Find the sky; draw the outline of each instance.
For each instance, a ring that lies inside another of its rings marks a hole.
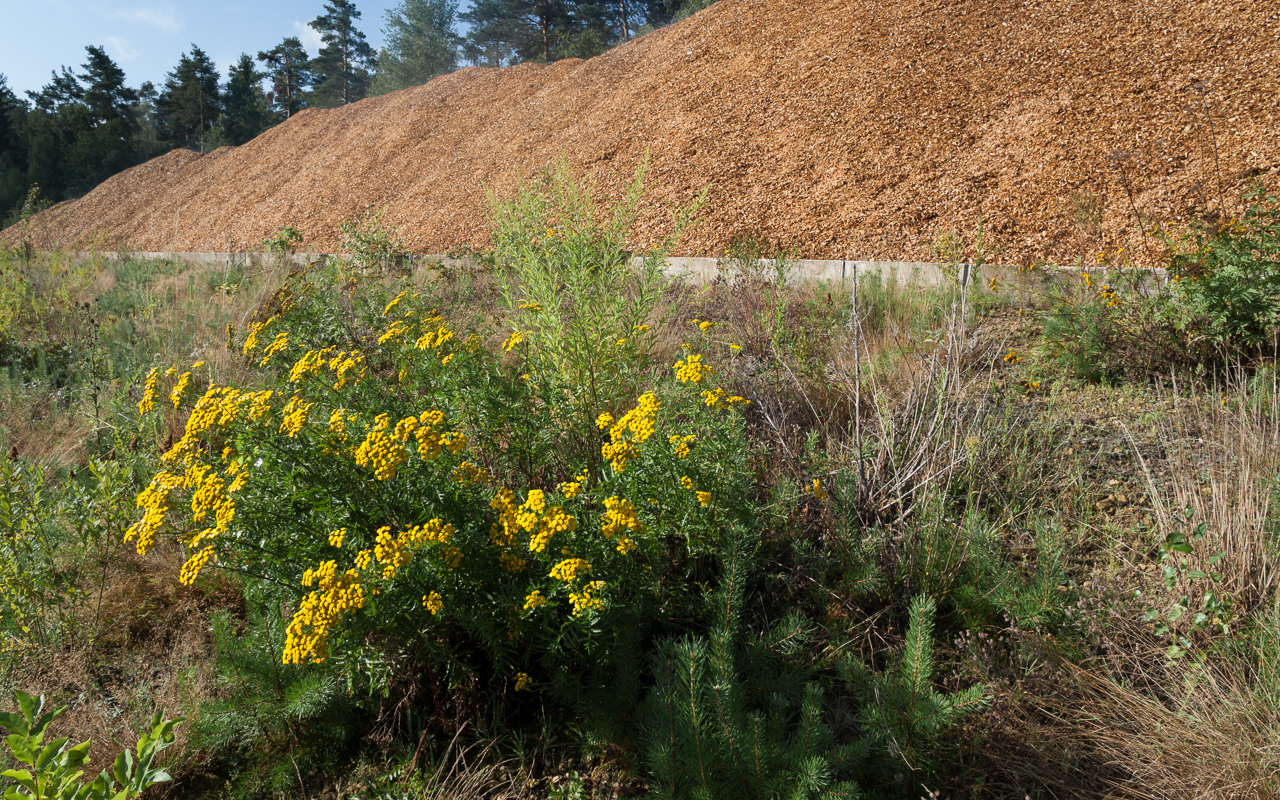
[[[319,48],[319,36],[306,24],[323,13],[323,0],[234,0],[230,2],[154,2],[150,0],[0,0],[0,74],[6,75],[10,89],[21,98],[50,82],[51,73],[65,64],[79,75],[86,59],[85,46],[100,45],[126,73],[126,84],[135,88],[149,80],[159,88],[182,54],[197,45],[213,59],[225,81],[228,69],[243,52],[252,56],[277,44],[286,37],[297,36],[312,57]],[[385,10],[398,6],[400,0],[354,0],[362,15],[356,24],[376,51],[381,47]]]

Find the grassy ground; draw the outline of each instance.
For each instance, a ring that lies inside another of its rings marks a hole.
[[[1045,308],[1028,299],[866,281],[854,305],[843,287],[763,280],[746,272],[708,286],[668,285],[650,321],[658,332],[644,382],[656,382],[695,334],[727,390],[752,400],[744,414],[754,506],[760,510],[759,614],[772,620],[770,602],[802,608],[813,634],[806,646],[815,674],[830,676],[845,657],[885,674],[904,657],[913,597],[937,600],[932,688],[944,694],[981,687],[985,701],[956,725],[899,747],[901,766],[870,788],[883,797],[1269,797],[1280,793],[1280,610],[1276,594],[1277,478],[1280,462],[1280,409],[1257,364],[1200,376],[1188,372],[1093,384],[1065,374],[1044,343]],[[288,275],[140,260],[71,263],[53,254],[27,262],[10,253],[2,263],[9,313],[0,349],[0,422],[6,531],[0,688],[42,692],[69,709],[63,733],[94,740],[95,752],[114,753],[131,741],[155,708],[190,718],[172,755],[173,797],[251,795],[235,778],[251,767],[194,724],[231,691],[212,627],[249,637],[253,600],[240,576],[218,572],[193,586],[179,585],[180,549],[164,542],[144,559],[121,539],[137,513],[132,504],[161,453],[182,436],[182,412],[148,428],[133,410],[149,369],[205,360],[213,381],[249,385],[262,372],[226,342],[272,308]],[[386,721],[401,712],[393,696],[367,704],[371,721],[342,769],[303,774],[283,794],[300,797],[468,796],[609,798],[642,794],[654,783],[643,764],[617,744],[596,739],[552,707],[504,721],[479,717],[411,739]],[[479,271],[407,278],[462,329],[480,331],[492,352],[509,333],[496,274]],[[869,725],[854,697],[828,694],[822,714],[851,741]],[[467,712],[465,701],[446,713],[443,692],[417,696],[427,715]],[[284,737],[275,758],[287,762],[303,743]],[[1227,602],[1196,623],[1208,591]],[[1189,554],[1161,547],[1186,532]],[[803,491],[816,477],[831,501]],[[67,287],[52,303],[41,300],[52,285]],[[1169,619],[1184,596],[1188,610]]]

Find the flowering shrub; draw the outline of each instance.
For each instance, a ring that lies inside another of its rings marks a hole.
[[[1255,348],[1270,340],[1280,321],[1280,201],[1257,185],[1245,198],[1250,204],[1239,217],[1200,226],[1176,243],[1178,252],[1170,259],[1170,293],[1174,301],[1169,308],[1177,326],[1191,339],[1203,338],[1212,344]]]
[[[281,661],[295,665],[341,658],[386,637],[429,643],[463,662],[476,650],[508,680],[527,690],[607,656],[611,616],[643,605],[655,609],[678,601],[680,595],[658,591],[669,572],[690,553],[713,547],[725,526],[748,515],[744,441],[739,408],[747,402],[714,385],[712,366],[691,354],[614,415],[606,411],[593,421],[608,438],[583,464],[536,457],[543,468],[532,475],[514,416],[552,442],[574,422],[575,402],[549,383],[533,379],[499,349],[491,353],[408,290],[386,302],[369,299],[343,327],[325,318],[336,303],[305,281],[277,314],[248,326],[242,352],[263,376],[259,387],[220,386],[203,368],[148,374],[139,410],[145,414],[173,413],[153,400],[164,392],[187,417],[183,434],[160,458],[160,468],[137,500],[142,513],[125,535],[144,554],[161,535],[175,538],[187,556],[179,578],[190,585],[212,566],[242,573],[285,604],[289,615]]]

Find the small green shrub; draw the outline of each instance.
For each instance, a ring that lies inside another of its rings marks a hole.
[[[1239,218],[1218,220],[1196,226],[1178,241],[1170,241],[1177,251],[1169,261],[1171,303],[1168,310],[1174,323],[1192,346],[1202,340],[1217,348],[1253,350],[1267,344],[1275,345],[1274,337],[1280,324],[1280,201],[1258,184],[1245,197],[1247,207]]]
[[[397,229],[383,223],[385,210],[368,211],[358,217],[345,220],[341,223],[340,247],[349,254],[343,263],[350,280],[387,274],[398,270],[407,251],[407,246],[401,238]],[[281,247],[287,244],[291,249],[300,240],[290,235],[298,233],[286,227],[276,238],[287,237],[279,243]]]
[[[44,711],[44,696],[34,697],[17,690],[15,696],[20,708],[19,713],[0,712],[0,722],[9,732],[6,743],[14,759],[29,768],[4,770],[0,775],[11,782],[4,794],[6,800],[124,800],[137,797],[152,785],[172,780],[166,771],[154,764],[156,756],[174,742],[173,729],[181,719],[165,719],[159,711],[150,719],[149,728],[139,739],[135,750],[126,750],[117,756],[110,771],[104,769],[91,783],[83,784],[78,781],[89,758],[89,740],[69,747],[67,736],[45,743],[44,737],[50,725],[66,708]]]

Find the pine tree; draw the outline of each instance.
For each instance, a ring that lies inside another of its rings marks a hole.
[[[433,78],[457,69],[460,39],[453,29],[458,7],[457,0],[402,0],[401,6],[386,12],[386,26],[383,31],[387,43],[378,57],[378,72],[373,81],[371,94],[378,95],[405,88],[424,84]]]
[[[217,120],[220,109],[219,75],[214,64],[204,51],[193,45],[190,55],[183,53],[177,67],[166,76],[164,87],[157,101],[157,107],[162,138],[178,146],[199,147],[205,134],[209,132]]]
[[[312,95],[314,104],[325,107],[354,103],[366,95],[371,81],[370,70],[376,63],[376,58],[363,33],[356,29],[354,23],[361,15],[351,0],[329,0],[324,6],[326,13],[311,21],[310,26],[320,34],[325,45],[310,65],[316,76],[316,83]]]
[[[549,63],[561,57],[561,44],[565,36],[573,32],[575,23],[569,3],[564,0],[474,0],[471,9],[458,17],[472,26],[463,49],[474,63],[479,63],[478,59],[495,59],[489,64],[499,66],[518,61],[538,61]]]
[[[132,103],[138,99],[138,92],[125,86],[125,73],[107,54],[103,48],[91,46],[86,48],[89,57],[84,66],[86,72],[79,77],[86,83],[81,98],[89,113],[89,129],[81,133],[71,150],[72,169],[79,175],[79,183],[94,185],[108,177],[137,163],[134,141],[137,131],[137,125],[132,112]]]
[[[257,55],[257,60],[267,65],[267,76],[271,81],[273,90],[269,99],[275,112],[287,119],[307,105],[306,88],[314,84],[314,75],[311,70],[309,56],[297,37],[288,37],[270,51],[260,51]]]
[[[240,145],[255,137],[266,128],[267,116],[266,99],[261,89],[261,80],[266,76],[256,70],[254,60],[247,54],[242,54],[236,64],[230,68],[228,81],[223,96],[223,110],[219,121],[224,137],[233,145]]]
[[[27,112],[26,103],[16,96],[9,87],[5,76],[0,73],[0,228],[8,222],[7,217],[14,208],[20,205],[27,190],[25,171],[26,154],[19,128]]]

